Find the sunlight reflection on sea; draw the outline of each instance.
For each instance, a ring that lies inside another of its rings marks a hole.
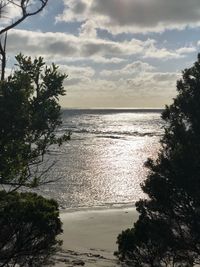
[[[55,169],[51,171],[50,177],[61,177],[58,181],[46,186],[41,189],[44,195],[50,196],[58,200],[62,208],[71,208],[106,207],[132,204],[140,198],[145,197],[141,190],[140,185],[144,180],[147,174],[148,170],[143,166],[148,157],[156,157],[159,146],[159,139],[162,134],[162,124],[159,111],[146,111],[94,110],[67,110],[63,112],[63,125],[59,132],[70,130],[72,133],[72,139],[60,149],[55,151],[54,158],[57,158],[58,162]]]

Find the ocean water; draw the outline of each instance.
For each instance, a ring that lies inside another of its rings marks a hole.
[[[145,197],[140,187],[147,175],[148,170],[143,166],[148,157],[156,158],[159,147],[159,140],[163,132],[163,124],[160,118],[161,110],[64,110],[62,115],[63,121],[63,125],[59,130],[58,134],[68,131],[72,132],[71,140],[58,149],[54,149],[50,159],[56,160],[56,165],[48,174],[51,179],[57,179],[53,183],[43,186],[39,190],[43,195],[55,198],[59,203],[62,209],[67,209],[113,207],[132,205],[139,199]]]

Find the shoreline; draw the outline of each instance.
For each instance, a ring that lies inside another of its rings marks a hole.
[[[68,208],[62,208],[62,205],[60,205],[61,207],[59,210],[61,216],[65,214],[82,212],[103,211],[109,210],[111,211],[118,210],[135,209],[135,202],[130,202],[124,203],[125,202],[121,203],[111,203],[102,205],[94,206],[83,206]]]
[[[92,209],[73,211],[61,212],[60,217],[63,224],[63,233],[60,238],[63,240],[62,252],[58,254],[56,267],[69,266],[75,266],[80,265],[88,267],[94,266],[103,267],[108,267],[117,266],[117,260],[113,254],[117,249],[117,243],[116,245],[117,236],[124,230],[132,227],[134,222],[137,220],[138,216],[136,209],[133,207],[113,207],[115,208],[97,209]]]

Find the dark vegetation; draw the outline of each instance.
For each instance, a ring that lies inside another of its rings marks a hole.
[[[190,267],[200,263],[200,54],[197,61],[192,67],[184,70],[182,75],[182,79],[177,82],[177,87],[178,95],[174,100],[172,105],[166,107],[162,114],[162,118],[165,123],[165,130],[164,135],[161,140],[161,148],[156,161],[149,159],[146,164],[149,170],[149,174],[146,180],[142,185],[143,191],[147,194],[148,198],[144,200],[139,200],[136,204],[136,208],[139,214],[139,218],[132,228],[122,232],[118,237],[118,250],[117,254],[120,260],[126,262],[129,266],[148,267],[159,267],[163,266]]]
[[[58,250],[61,243],[57,237],[62,231],[61,223],[59,217],[58,205],[55,200],[47,199],[30,192],[22,193],[21,189],[25,190],[50,182],[48,175],[48,171],[54,166],[54,162],[43,164],[45,155],[49,152],[51,146],[56,145],[60,146],[63,142],[69,139],[69,135],[56,136],[56,131],[61,123],[61,114],[58,102],[59,97],[65,94],[63,86],[63,82],[66,76],[59,73],[58,67],[53,64],[50,66],[46,66],[41,57],[37,58],[33,60],[20,54],[16,58],[17,63],[12,74],[6,77],[6,42],[8,37],[8,31],[16,26],[29,16],[35,15],[41,11],[47,4],[48,0],[20,0],[12,1],[6,0],[0,2],[0,6],[1,18],[6,12],[8,7],[19,9],[21,16],[11,19],[5,27],[0,29],[0,60],[1,64],[0,97],[0,184],[1,188],[0,195],[0,266],[36,266],[49,265],[51,260],[51,255]]]
[[[54,237],[61,233],[61,223],[59,217],[58,204],[53,200],[48,200],[33,193],[22,193],[14,192],[8,195],[5,191],[1,191],[0,194],[0,250],[0,258],[1,266],[15,266],[16,263],[20,266],[41,266],[45,263],[50,264],[51,257],[61,243]]]
[[[45,155],[48,151],[50,146],[54,144],[61,145],[63,141],[68,140],[68,135],[64,135],[58,138],[55,133],[56,129],[61,125],[60,108],[57,98],[65,93],[62,85],[65,75],[60,74],[55,65],[48,67],[45,66],[41,57],[32,61],[30,57],[25,57],[19,54],[16,58],[17,62],[17,67],[13,74],[5,80],[1,81],[0,86],[0,144],[1,148],[0,155],[0,184],[9,186],[10,190],[14,190],[22,186],[35,187],[46,182],[46,171],[52,167],[53,163],[48,164],[44,169],[39,167],[43,161]]]

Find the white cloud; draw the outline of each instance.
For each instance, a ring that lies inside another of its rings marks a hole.
[[[138,32],[142,33],[151,32],[160,32],[169,29],[182,29],[188,26],[192,27],[200,25],[200,9],[199,0],[150,0],[146,1],[142,0],[69,0],[64,0],[65,8],[64,12],[57,17],[57,21],[79,21],[87,24],[87,20],[91,21],[92,19],[95,28],[105,29],[115,34],[125,32]]]
[[[92,59],[93,62],[107,64],[116,64],[121,63],[126,61],[126,59],[114,57],[109,58],[98,56],[94,57]]]
[[[46,32],[46,33],[23,30],[15,30],[17,29],[9,31],[8,42],[8,52],[16,54],[20,52],[35,56],[41,55],[51,60],[67,60],[68,57],[76,59],[81,58],[89,59],[95,62],[114,63],[118,63],[126,58],[126,56],[139,55],[144,58],[154,58],[166,60],[166,59],[179,58],[184,56],[184,52],[187,54],[191,48],[181,48],[177,50],[169,50],[165,48],[158,48],[155,40],[149,39],[143,41],[136,39],[120,42],[96,38],[86,38],[83,36],[78,37],[71,34]]]
[[[114,70],[103,70],[100,74],[101,76],[110,77],[108,78],[113,77],[117,78],[122,77],[139,75],[143,75],[144,73],[145,72],[154,70],[154,67],[147,63],[139,61],[135,61],[135,62],[128,64],[123,68]]]
[[[71,65],[59,65],[59,70],[62,72],[67,74],[68,76],[66,80],[65,81],[65,85],[70,86],[76,86],[84,83],[88,83],[91,82],[93,75],[94,77],[95,71],[93,68],[85,66],[84,67],[80,67]]]
[[[163,97],[164,100],[167,96],[171,97],[175,95],[176,83],[177,79],[181,76],[177,73],[161,72],[146,72],[142,74],[144,75],[139,75],[133,78],[125,79],[123,79],[123,85],[125,89],[129,92],[135,93],[136,97],[138,95],[145,97],[150,96],[154,96],[155,97],[159,95]]]
[[[143,42],[138,40],[132,40],[130,43],[126,42],[120,43],[112,41],[95,38],[91,38],[77,37],[73,35],[58,32],[56,33],[46,32],[48,33],[35,32],[23,30],[13,30],[9,32],[8,45],[8,50],[15,53],[22,49],[27,52],[33,54],[39,54],[52,56],[67,57],[91,57],[95,56],[100,57],[106,57],[116,58],[120,56],[128,55],[133,53],[135,54],[141,52],[143,48]]]
[[[163,106],[166,102],[169,103],[170,99],[175,96],[176,81],[179,76],[177,73],[145,72],[141,75],[138,75],[133,78],[127,78],[124,76],[120,77],[116,80],[105,79],[103,78],[96,78],[85,80],[84,82],[80,80],[72,81],[68,84],[66,88],[68,93],[66,98],[63,101],[63,103],[70,103],[67,101],[71,101],[72,105],[77,106],[77,102],[82,107],[87,107],[88,105],[91,107],[137,107],[159,107]],[[69,98],[69,94],[71,96],[72,91],[74,97]]]
[[[127,61],[128,60],[124,58],[112,57],[106,57],[108,58],[101,56],[94,56],[92,57],[87,58],[85,57],[67,57],[64,61],[66,64],[71,63],[75,63],[79,62],[81,63],[86,62],[86,61],[90,63],[104,64],[111,64],[111,65],[115,64],[119,64]]]
[[[137,55],[142,59],[147,58],[167,59],[183,57],[186,54],[193,51],[194,47],[181,47],[175,51],[164,48],[158,48],[155,40],[149,39],[143,41],[136,39],[121,42],[106,40],[98,38],[87,38],[83,36],[78,37],[73,35],[62,33],[53,33],[49,32],[45,33],[22,30],[13,30],[9,32],[8,45],[8,52],[15,54],[21,52],[29,55],[36,56],[40,55],[44,56],[47,60],[52,61],[64,62],[60,67],[69,77],[65,83],[71,90],[102,91],[114,91],[127,90],[133,94],[144,94],[145,90],[150,91],[154,94],[155,90],[167,95],[168,90],[175,89],[175,82],[177,78],[177,73],[169,73],[155,72],[154,67],[142,60],[138,60],[121,67],[128,59],[130,56]],[[94,67],[83,66],[85,60],[89,59],[96,63],[113,64],[117,64],[114,70],[106,70],[102,71],[98,74]],[[81,66],[78,66],[77,60],[82,60]]]
[[[53,61],[60,65],[60,70],[69,75],[65,82],[66,87],[69,95],[74,95],[76,99],[80,96],[80,102],[92,99],[102,105],[111,98],[119,103],[125,99],[124,106],[128,103],[133,106],[138,105],[142,106],[144,102],[149,103],[149,98],[160,97],[158,105],[174,94],[176,81],[179,76],[175,71],[184,68],[193,57],[200,43],[195,47],[190,33],[184,40],[176,35],[176,31],[167,32],[166,35],[151,34],[141,36],[141,33],[157,32],[161,32],[167,29],[183,29],[187,26],[187,33],[190,27],[200,26],[200,9],[199,0],[74,0],[61,0],[66,4],[63,13],[57,16],[57,21],[74,22],[79,23],[61,23],[62,32],[66,26],[66,33],[58,32],[60,24],[52,25],[51,21],[56,11],[60,8],[47,11],[50,16],[44,20],[50,24],[42,28],[55,32],[31,31],[16,29],[9,32],[8,39],[7,54],[13,56],[20,52],[26,55],[37,56],[42,55],[48,63]],[[40,28],[40,24],[36,21],[31,25],[31,29]],[[10,10],[11,17],[17,17],[16,10]],[[28,19],[26,24],[21,24],[21,28],[28,27]],[[116,36],[110,34],[131,33]],[[132,33],[140,33],[139,36]],[[140,98],[141,103],[137,104]],[[166,43],[162,39],[167,39]]]
[[[69,76],[75,78],[84,76],[82,77],[93,77],[95,73],[94,69],[93,69],[90,67],[85,66],[83,67],[79,67],[71,65],[59,65],[59,69],[63,72],[68,74]]]
[[[112,102],[113,95],[117,99],[122,103],[128,103],[137,106],[137,100],[140,101],[139,104],[140,105],[149,99],[151,99],[151,103],[153,103],[158,106],[160,102],[156,104],[156,99],[159,98],[159,101],[166,100],[167,96],[169,100],[169,98],[175,95],[176,82],[180,75],[179,73],[171,72],[162,72],[156,71],[156,69],[148,63],[140,61],[135,61],[121,68],[113,70],[105,70],[101,72],[99,77],[93,76],[89,76],[88,79],[83,80],[81,79],[73,79],[67,83],[67,90],[71,91],[82,92],[87,95],[89,99],[96,97],[102,100],[107,98]],[[121,96],[123,91],[123,97]]]
[[[180,54],[186,54],[193,53],[197,51],[197,48],[193,46],[185,46],[187,47],[183,47],[176,50],[177,53]]]
[[[81,37],[94,38],[97,36],[96,28],[95,28],[96,26],[94,22],[92,21],[94,20],[89,20],[87,21],[85,22],[87,23],[82,24],[80,31],[80,35]]]
[[[126,65],[122,68],[113,70],[104,70],[99,74],[106,79],[111,80],[117,85],[115,86],[122,89],[124,88],[130,92],[134,93],[135,92],[142,95],[146,92],[151,92],[152,95],[158,92],[164,95],[169,93],[169,91],[175,91],[176,80],[180,77],[180,73],[170,72],[158,72],[154,67],[149,64],[145,62],[140,61],[136,61]]]
[[[183,56],[183,53],[179,53],[179,51],[177,50],[169,50],[165,48],[157,48],[156,45],[156,41],[151,39],[148,39],[146,43],[144,49],[143,58],[149,58],[162,59],[167,60],[175,58],[179,58]]]

